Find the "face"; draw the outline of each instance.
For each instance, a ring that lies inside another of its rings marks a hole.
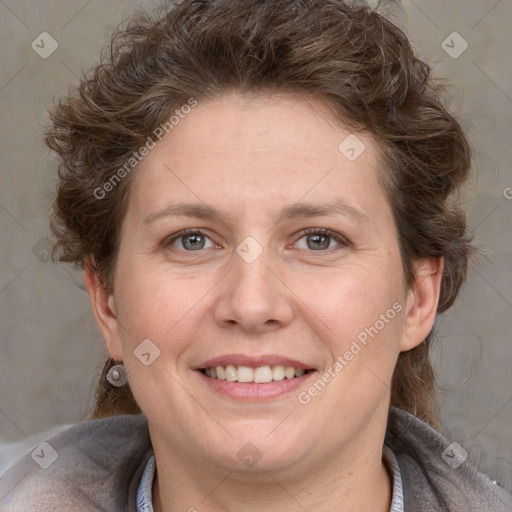
[[[430,327],[415,320],[414,310],[422,301],[405,287],[395,223],[378,175],[385,172],[375,141],[361,132],[342,143],[352,132],[332,120],[321,102],[280,95],[272,99],[232,94],[198,105],[144,158],[133,177],[129,203],[123,225],[113,293],[106,301],[113,315],[96,313],[111,356],[124,362],[134,396],[147,417],[155,450],[168,450],[178,459],[240,471],[251,471],[250,456],[260,457],[257,470],[275,470],[305,466],[341,453],[354,454],[362,448],[380,453],[390,397],[391,377],[399,352],[421,342]]]

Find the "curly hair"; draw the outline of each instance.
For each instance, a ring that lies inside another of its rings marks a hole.
[[[385,170],[380,178],[394,213],[404,273],[409,287],[413,282],[418,258],[444,258],[444,265],[438,312],[442,312],[452,305],[466,276],[472,246],[458,193],[468,177],[471,156],[468,141],[458,122],[444,108],[429,66],[418,58],[402,30],[369,7],[336,0],[185,0],[165,6],[154,16],[142,10],[123,29],[116,31],[99,64],[53,109],[45,143],[60,157],[58,190],[52,214],[51,227],[57,239],[54,249],[57,259],[82,265],[91,260],[105,288],[112,288],[121,224],[125,213],[133,172],[110,188],[104,185],[151,138],[156,128],[166,122],[175,110],[191,100],[211,99],[231,91],[270,94],[288,92],[322,99],[342,125],[372,133],[384,157]],[[433,336],[432,331],[421,345],[399,355],[393,377],[391,403],[438,427],[438,422],[433,370],[428,355]],[[129,390],[117,393],[103,379],[98,386],[94,418],[139,410]],[[109,358],[102,374],[114,363]],[[98,199],[97,189],[107,191]]]

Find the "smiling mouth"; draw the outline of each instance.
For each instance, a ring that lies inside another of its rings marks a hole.
[[[212,367],[199,369],[207,377],[218,380],[225,380],[229,382],[250,383],[262,384],[280,380],[299,378],[313,370],[301,369],[290,366],[279,365],[271,366],[267,365],[254,368],[249,366],[223,365]]]

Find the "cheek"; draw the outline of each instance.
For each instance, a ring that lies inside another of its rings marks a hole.
[[[377,320],[381,326],[380,315],[386,315],[384,320],[389,320],[389,324],[403,322],[403,318],[397,314],[397,309],[405,309],[404,298],[400,269],[389,263],[379,267],[375,265],[368,265],[364,267],[358,267],[350,265],[331,271],[325,278],[320,280],[313,276],[296,276],[293,287],[298,297],[302,299],[306,307],[305,311],[310,310],[309,315],[310,319],[316,318],[324,324],[325,331],[329,333],[331,337],[341,335],[340,340],[355,336],[366,328],[372,326]],[[391,307],[398,302],[402,307]],[[398,274],[398,279],[391,278]]]
[[[177,274],[159,263],[140,261],[120,261],[116,294],[120,298],[118,306],[121,321],[124,327],[122,341],[125,350],[134,349],[142,340],[149,338],[159,347],[163,355],[169,355],[175,358],[187,347],[191,340],[195,339],[194,333],[205,320],[211,299],[212,292],[219,277],[213,273]]]
[[[393,370],[400,351],[400,343],[404,321],[405,304],[399,288],[395,290],[380,286],[372,279],[365,281],[357,281],[350,285],[346,282],[342,292],[337,292],[337,300],[323,301],[329,312],[324,318],[329,327],[329,335],[322,340],[330,352],[329,366],[323,369],[323,375],[328,374],[329,384],[325,392],[318,393],[319,400],[318,404],[332,411],[340,409],[339,414],[340,421],[346,421],[344,411],[359,408],[358,414],[367,414],[383,401],[390,391]],[[316,390],[311,390],[314,395]]]

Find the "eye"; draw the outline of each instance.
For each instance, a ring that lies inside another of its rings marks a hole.
[[[177,249],[181,249],[187,251],[198,251],[202,249],[212,248],[216,246],[209,238],[209,237],[202,232],[197,230],[185,230],[165,239],[163,243],[164,247],[173,247]]]
[[[312,228],[304,231],[305,235],[301,237],[296,244],[301,249],[317,251],[326,251],[334,248],[336,242],[340,247],[345,247],[349,245],[349,242],[342,236],[326,228]],[[303,240],[306,242],[301,244],[301,247],[299,243]]]

